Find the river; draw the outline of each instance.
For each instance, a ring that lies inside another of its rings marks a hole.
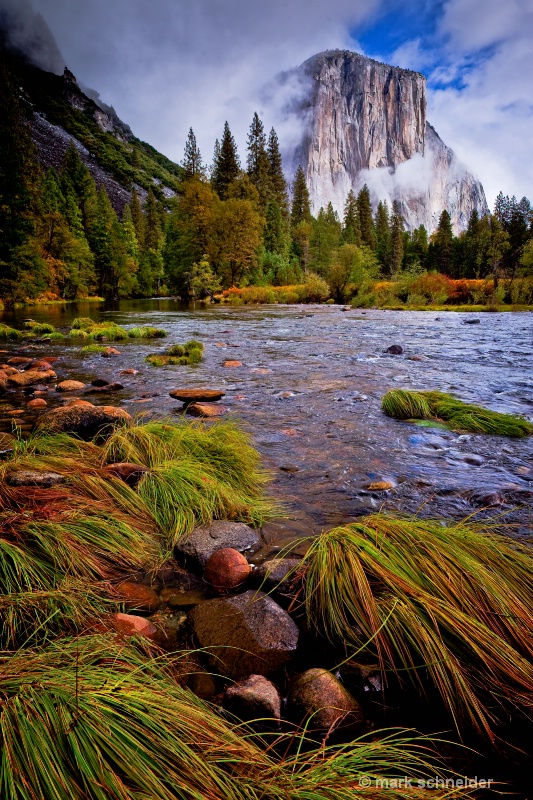
[[[84,303],[31,308],[1,319],[20,328],[25,317],[51,322],[62,330],[76,316],[110,319],[123,326],[152,325],[166,329],[167,339],[116,344],[122,355],[107,359],[81,353],[81,343],[31,343],[30,355],[61,357],[54,366],[60,379],[69,378],[91,381],[95,376],[124,384],[123,391],[91,401],[119,404],[132,413],[159,418],[175,414],[180,404],[168,396],[171,389],[200,386],[225,390],[228,414],[249,430],[273,477],[270,491],[285,504],[285,516],[265,526],[268,550],[380,509],[459,519],[472,514],[492,517],[521,539],[533,537],[533,438],[518,440],[503,437],[456,433],[437,426],[425,427],[388,418],[380,410],[381,397],[389,388],[432,389],[454,393],[463,401],[479,403],[497,411],[533,416],[533,313],[493,313],[473,314],[370,310],[349,310],[327,305],[234,307],[216,305],[187,308],[171,300],[123,301],[112,306]],[[200,365],[153,367],[143,361],[146,355],[192,338],[203,341],[206,355]],[[5,411],[22,407],[27,397],[9,395],[0,400],[0,426],[9,431],[13,423]],[[2,343],[10,355],[27,354],[28,343]],[[393,484],[386,492],[366,488],[377,480]],[[405,349],[402,355],[391,355],[383,351],[394,343]],[[27,431],[32,420],[28,411],[18,420]],[[243,362],[240,367],[223,367],[226,358]],[[138,369],[138,375],[119,375],[124,368]],[[464,324],[475,317],[480,324]]]

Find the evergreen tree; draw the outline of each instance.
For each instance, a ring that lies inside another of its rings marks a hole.
[[[362,245],[366,246],[375,252],[376,248],[376,239],[372,214],[372,209],[370,199],[370,193],[367,185],[365,184],[360,191],[357,197],[357,207],[360,231],[361,231],[361,239]]]
[[[81,212],[83,227],[86,235],[91,224],[91,216],[94,212],[96,205],[96,199],[97,191],[95,183],[88,169],[82,161],[73,142],[71,142],[67,150],[63,161],[60,178],[61,191],[66,196],[72,193],[75,197]]]
[[[305,175],[300,164],[296,171],[293,184],[292,191],[291,220],[291,226],[294,230],[301,222],[309,222],[311,218],[309,190],[307,188]]]
[[[184,170],[184,175],[185,179],[202,176],[204,170],[200,151],[197,145],[196,138],[192,128],[192,126],[189,130],[184,152],[184,158],[181,164]]]
[[[407,236],[405,243],[405,248],[404,263],[409,270],[416,272],[426,270],[428,265],[427,262],[429,241],[428,243],[428,234],[425,226],[422,225],[414,229]]]
[[[391,226],[389,216],[388,203],[380,201],[377,208],[374,221],[374,225],[376,242],[376,254],[384,270],[388,273],[392,273],[391,260]]]
[[[399,203],[395,200],[393,203],[393,212],[391,221],[390,252],[390,271],[393,276],[397,276],[400,271],[402,265],[404,253],[404,219],[400,209]]]
[[[144,247],[145,251],[150,250],[158,251],[162,243],[162,232],[160,216],[157,200],[152,189],[150,187],[145,204],[145,218]]]
[[[212,161],[211,166],[209,169],[209,175],[211,183],[213,183],[214,177],[218,168],[218,165],[220,157],[220,153],[221,149],[219,140],[216,138],[215,142]]]
[[[283,215],[282,210],[278,203],[273,199],[268,203],[264,233],[264,246],[266,251],[280,256],[284,259],[288,258],[290,243],[290,236],[286,220]]]
[[[334,251],[339,247],[341,239],[341,225],[339,219],[330,202],[325,210],[321,208],[317,218],[313,223],[313,230],[310,243],[311,247],[311,259],[310,264],[313,271],[322,276],[326,276],[331,262]]]
[[[135,229],[135,233],[138,245],[141,251],[144,249],[145,237],[145,220],[139,197],[135,187],[133,187],[131,194],[131,202],[129,207],[130,209],[132,222]]]
[[[431,264],[437,271],[449,276],[453,275],[453,251],[454,239],[451,218],[447,210],[443,210],[440,216],[437,231],[433,234],[430,249],[430,260]]]
[[[221,199],[226,199],[228,195],[228,189],[232,182],[239,176],[240,170],[240,163],[234,138],[230,130],[228,123],[226,122],[224,127],[224,131],[219,153],[214,164],[214,169],[212,177],[212,183],[213,187]]]
[[[342,238],[344,243],[361,246],[361,234],[357,206],[357,201],[354,192],[350,188],[347,198],[344,209]]]
[[[247,173],[253,183],[257,189],[259,196],[259,206],[262,213],[265,214],[271,192],[270,169],[270,164],[266,148],[266,139],[262,122],[259,118],[257,112],[255,112],[249,131],[247,143]]]
[[[267,152],[269,165],[270,187],[273,200],[280,208],[284,216],[287,212],[288,207],[287,184],[283,170],[282,159],[279,147],[279,143],[276,131],[272,128],[268,137]]]

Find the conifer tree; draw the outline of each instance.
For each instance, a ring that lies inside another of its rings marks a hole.
[[[374,226],[376,242],[376,254],[383,268],[388,272],[392,272],[391,263],[391,227],[387,202],[379,201],[374,220]]]
[[[249,131],[247,143],[247,173],[253,183],[258,190],[260,211],[265,215],[267,206],[271,193],[270,170],[270,165],[266,148],[266,139],[262,122],[259,118],[257,112],[255,112]]]
[[[209,176],[212,185],[217,170],[220,157],[220,143],[217,137],[215,142],[212,161],[211,165],[209,169]]]
[[[453,248],[454,238],[450,214],[444,209],[440,216],[437,231],[432,235],[431,256],[432,263],[438,271],[446,275],[453,275]]]
[[[404,253],[404,220],[399,203],[396,199],[393,203],[393,211],[391,221],[390,246],[390,270],[392,276],[397,276],[400,271],[402,265]]]
[[[228,191],[230,184],[240,175],[240,163],[234,138],[230,130],[228,123],[226,121],[223,136],[218,157],[214,163],[214,169],[212,179],[212,183],[213,187],[221,199],[227,199]]]
[[[302,167],[299,165],[296,171],[293,184],[292,191],[291,220],[291,227],[296,228],[302,222],[308,222],[311,218],[310,203],[310,199],[305,177]]]
[[[361,238],[362,244],[374,251],[376,250],[376,240],[370,198],[369,187],[365,184],[360,191],[357,197],[357,206],[359,223],[361,234]]]
[[[158,205],[153,191],[150,187],[145,204],[145,222],[144,245],[145,251],[152,250],[156,251],[160,249],[162,242],[162,231]]]
[[[191,126],[189,130],[184,152],[184,157],[181,163],[184,170],[184,175],[185,179],[190,179],[194,177],[199,177],[204,173],[201,154],[197,144],[195,135]]]
[[[144,249],[145,233],[145,220],[139,197],[135,187],[133,187],[131,194],[131,202],[129,206],[132,222],[134,226],[138,245],[141,251]]]
[[[350,188],[346,201],[344,209],[342,238],[344,243],[361,246],[361,234],[357,206],[357,201],[354,192]]]
[[[284,175],[283,168],[282,159],[279,147],[279,143],[276,131],[272,128],[268,137],[267,154],[269,163],[270,185],[272,197],[284,214],[288,208],[287,183]]]

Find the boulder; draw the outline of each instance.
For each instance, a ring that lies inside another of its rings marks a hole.
[[[131,581],[124,581],[116,586],[116,590],[128,610],[136,610],[148,612],[155,612],[159,607],[161,602],[157,593],[149,586]]]
[[[7,382],[12,386],[19,388],[22,388],[30,385],[53,380],[57,377],[55,372],[51,369],[46,371],[30,370],[24,372],[10,375]]]
[[[64,483],[66,478],[63,475],[49,471],[27,470],[17,470],[7,474],[6,479],[7,484],[14,487],[25,486],[32,486],[42,488],[49,488]]]
[[[279,693],[274,684],[262,675],[253,674],[227,688],[223,700],[223,707],[244,721],[266,718],[280,720],[281,714],[281,701]]]
[[[103,393],[122,390],[124,387],[123,385],[117,382],[107,383],[101,386],[94,386],[86,391],[86,395],[98,393]]]
[[[261,582],[263,587],[269,590],[275,588],[282,592],[292,592],[295,584],[299,583],[300,579],[297,575],[302,563],[300,559],[290,558],[276,558],[264,562],[256,567],[254,571],[254,577],[258,578]]]
[[[112,627],[120,634],[127,636],[140,636],[154,641],[158,641],[158,629],[148,620],[142,617],[130,614],[118,613],[112,615],[111,620]]]
[[[347,724],[351,727],[364,727],[364,711],[358,702],[333,674],[323,668],[313,668],[295,676],[290,687],[289,698],[289,708],[296,721],[301,724],[305,720],[310,718],[310,727],[327,730],[340,724]]]
[[[243,366],[242,362],[241,362],[237,360],[225,360],[223,363],[223,367],[228,368],[232,368],[241,367]]]
[[[56,385],[56,390],[60,392],[64,392],[79,391],[85,388],[85,383],[79,381],[73,380],[66,380],[61,382]]]
[[[228,521],[215,521],[210,525],[200,526],[194,529],[191,534],[177,545],[176,550],[178,554],[190,558],[198,565],[205,567],[210,556],[217,550],[225,548],[233,548],[241,552],[251,549],[260,545],[260,538],[258,532],[246,524]]]
[[[5,392],[7,388],[8,381],[8,377],[4,370],[0,370],[0,390],[1,392]]]
[[[145,473],[149,471],[147,467],[141,465],[125,462],[121,462],[108,465],[104,468],[103,472],[118,478],[122,480],[132,488],[136,486]]]
[[[91,385],[95,387],[103,387],[109,385],[109,381],[106,380],[101,378],[97,378],[91,381]]]
[[[246,581],[251,572],[251,568],[245,557],[238,551],[233,548],[223,548],[214,552],[208,559],[204,573],[204,580],[217,590],[222,591],[236,588]]]
[[[221,390],[217,390],[201,388],[194,388],[190,389],[175,389],[168,393],[173,398],[187,404],[193,402],[215,402],[220,400],[226,393]]]
[[[463,324],[468,324],[472,325],[476,324],[480,324],[480,319],[476,318],[472,319],[465,319],[463,320]]]
[[[118,349],[110,346],[106,348],[104,352],[102,352],[102,356],[108,358],[116,355],[120,355],[122,353]]]
[[[28,409],[34,409],[43,408],[47,407],[47,401],[42,398],[36,398],[31,400],[26,404],[26,405]]]
[[[399,345],[395,344],[394,344],[385,349],[385,353],[396,355],[399,355],[403,353],[403,347]]]
[[[196,417],[211,418],[223,416],[228,410],[226,407],[212,403],[198,403],[191,403],[186,406],[186,413]]]
[[[197,606],[189,613],[189,619],[199,645],[210,651],[210,660],[215,670],[237,681],[251,674],[267,675],[276,671],[292,660],[298,645],[299,631],[291,617],[271,598],[263,593],[250,590],[242,594],[232,597],[212,599]]]
[[[30,369],[35,369],[41,371],[46,371],[52,368],[52,361],[56,361],[58,359],[43,360],[45,359],[40,359],[33,361],[30,365]]]
[[[0,432],[0,459],[5,458],[13,452],[14,446],[17,440],[12,434],[8,433]]]
[[[15,356],[8,359],[7,362],[8,365],[15,367],[23,368],[31,364],[33,360],[32,358],[17,356]]]
[[[71,405],[65,407],[52,409],[44,413],[36,420],[34,430],[50,433],[68,432],[76,434],[85,440],[89,440],[96,436],[104,437],[106,433],[110,433],[114,425],[127,424],[132,418],[127,412],[120,408],[109,406],[93,406],[85,401],[76,401]]]
[[[121,370],[120,374],[123,375],[134,375],[138,374],[138,370],[132,368],[128,368],[128,369]]]

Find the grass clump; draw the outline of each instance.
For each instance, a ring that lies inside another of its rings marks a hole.
[[[74,320],[71,327],[70,336],[74,338],[87,338],[92,340],[121,341],[128,339],[128,332],[123,328],[113,322],[107,321],[98,323],[89,318],[85,318],[81,317]]]
[[[102,353],[106,351],[106,346],[94,344],[86,345],[81,349],[81,353]]]
[[[399,389],[388,391],[382,400],[382,410],[389,416],[399,419],[434,419],[445,422],[453,430],[463,430],[479,433],[517,437],[533,435],[533,423],[521,417],[493,411],[477,405],[465,403],[446,393],[428,391],[420,392]]]
[[[127,331],[130,338],[146,338],[150,339],[157,338],[165,338],[167,335],[166,331],[160,328],[153,327],[147,326],[143,326],[139,327],[135,327]]]
[[[181,366],[200,363],[203,357],[203,344],[195,340],[191,340],[182,345],[180,344],[171,345],[163,354],[154,354],[147,356],[145,360],[153,366],[178,365]]]
[[[533,683],[533,600],[530,589],[533,578],[533,557],[529,549],[468,522],[445,527],[440,521],[397,519],[375,514],[357,523],[334,529],[313,540],[305,558],[307,615],[314,625],[325,631],[331,641],[342,643],[354,654],[363,651],[379,663],[386,684],[393,672],[400,683],[409,681],[423,693],[431,684],[452,716],[458,729],[465,723],[493,738],[493,723],[504,710],[530,708]]]
[[[17,340],[23,338],[24,334],[23,332],[13,328],[3,323],[0,323],[0,340]]]
[[[52,334],[56,332],[55,327],[49,323],[43,323],[37,322],[33,320],[26,320],[24,323],[24,328],[28,329],[33,335]]]
[[[73,328],[72,328],[68,335],[70,338],[79,339],[87,339],[88,335],[87,331],[85,329]]]

